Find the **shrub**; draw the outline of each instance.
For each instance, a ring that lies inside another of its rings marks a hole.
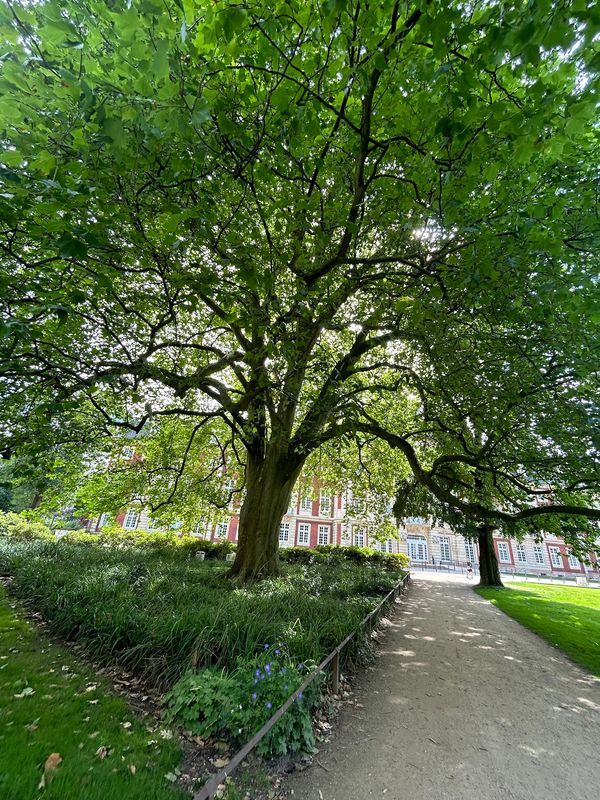
[[[302,682],[304,670],[308,669],[305,664],[296,665],[283,647],[270,648],[267,643],[261,653],[253,658],[239,658],[234,669],[228,673],[211,668],[187,672],[166,696],[167,708],[166,721],[180,723],[184,728],[201,737],[221,736],[240,744],[250,739],[268,720]],[[318,702],[320,680],[316,679],[309,687],[306,693],[295,701],[282,718],[262,740],[257,749],[259,753],[266,755],[281,755],[292,752],[311,751],[315,744],[309,710]]]
[[[410,561],[407,555],[402,553],[394,554],[381,552],[367,547],[328,545],[319,545],[314,548],[300,547],[291,547],[280,550],[280,558],[291,563],[328,563],[351,562],[361,564],[379,565],[392,570],[402,571],[408,569],[410,565]]]
[[[29,521],[20,515],[13,513],[6,513],[0,512],[0,535],[5,536],[16,541],[43,540],[55,540],[55,536],[49,528],[41,523]]]

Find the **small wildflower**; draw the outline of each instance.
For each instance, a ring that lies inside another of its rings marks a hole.
[[[272,708],[272,704],[269,700],[265,705],[267,709],[271,709]]]
[[[255,674],[258,678],[261,674],[260,669],[257,668],[255,671]]]
[[[258,678],[255,678],[254,680],[254,684],[255,686],[258,682]]]
[[[281,651],[279,650],[281,649],[275,649],[275,655],[279,655]]]
[[[304,668],[304,664],[302,663],[300,663],[297,668],[299,670],[303,670]]]
[[[302,700],[303,697],[303,693],[301,691],[298,696],[298,699],[301,700]]]
[[[284,666],[281,670],[281,674],[285,674],[286,673],[286,669]]]
[[[265,672],[269,675],[271,674],[271,664],[269,663],[270,664],[266,664],[265,668]]]
[[[269,644],[264,644],[264,650],[270,649],[269,648]]]
[[[257,697],[257,693],[255,692],[253,693],[252,694],[252,700],[255,701],[256,701]]]

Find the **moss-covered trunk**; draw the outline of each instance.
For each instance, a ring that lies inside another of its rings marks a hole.
[[[278,553],[279,545],[279,529],[281,521],[289,505],[293,487],[300,470],[299,466],[290,464],[288,460],[280,455],[274,450],[266,452],[265,458],[249,457],[246,472],[246,492],[240,514],[238,548],[229,576],[242,583],[279,575]]]

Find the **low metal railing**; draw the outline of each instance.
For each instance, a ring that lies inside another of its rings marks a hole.
[[[331,671],[331,684],[333,693],[337,694],[339,690],[340,672],[340,656],[342,652],[363,628],[373,629],[375,623],[387,605],[395,600],[406,588],[410,580],[410,572],[401,579],[396,585],[370,613],[364,617],[355,631],[348,636],[332,651],[323,660],[307,677],[301,686],[296,689],[263,726],[236,754],[223,769],[211,777],[199,791],[194,796],[193,800],[211,800],[217,791],[219,786],[234,772],[241,763],[257,746],[263,738],[281,718],[290,707],[315,679],[329,667]]]

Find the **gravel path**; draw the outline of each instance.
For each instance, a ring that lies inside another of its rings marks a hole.
[[[344,706],[331,741],[320,751],[312,768],[289,777],[286,796],[301,800],[365,800],[370,797],[391,800],[597,800],[600,795],[600,680],[585,673],[544,641],[479,597],[465,579],[419,575],[399,605],[383,643],[380,657],[360,682],[353,702]]]

